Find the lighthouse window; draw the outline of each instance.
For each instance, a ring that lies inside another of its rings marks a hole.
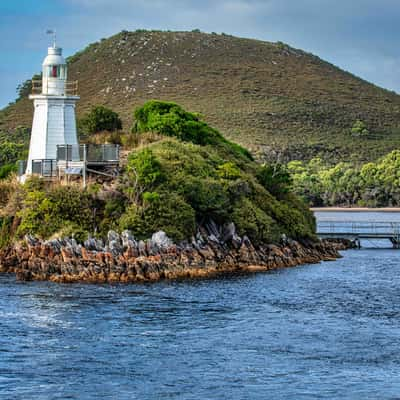
[[[66,69],[67,69],[65,65],[61,65],[60,68],[60,78],[62,79],[66,79]]]
[[[48,77],[55,78],[66,79],[66,71],[67,69],[65,65],[55,65],[51,66],[46,66],[45,71],[45,76]]]
[[[52,66],[47,66],[46,69],[46,75],[47,77],[56,78],[60,77],[60,66],[54,65]]]

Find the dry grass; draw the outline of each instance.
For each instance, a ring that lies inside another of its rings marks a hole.
[[[17,176],[13,174],[9,177],[3,180],[0,180],[0,217],[2,214],[3,208],[7,205],[12,195],[17,191],[20,186],[20,185],[17,179]]]

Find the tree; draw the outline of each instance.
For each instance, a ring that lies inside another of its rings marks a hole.
[[[83,118],[80,121],[80,127],[85,134],[92,134],[97,133],[103,131],[108,131],[110,132],[118,130],[122,128],[122,121],[117,113],[101,105],[99,105],[92,108],[90,112]]]
[[[29,96],[32,92],[32,81],[37,80],[41,80],[42,78],[41,74],[35,74],[32,78],[32,79],[27,80],[21,84],[17,86],[16,90],[18,95],[17,101],[21,99]]]
[[[369,134],[369,130],[367,129],[367,125],[362,121],[361,120],[357,120],[354,124],[351,130],[352,136],[358,137],[361,136],[366,136]]]
[[[265,188],[272,194],[279,197],[281,195],[288,193],[292,183],[292,179],[287,169],[284,165],[277,163],[273,164],[266,164],[261,167],[257,174],[257,178],[260,183]]]
[[[128,187],[126,192],[130,199],[136,204],[138,203],[143,193],[147,190],[152,189],[155,184],[160,182],[163,178],[163,175],[161,169],[161,165],[150,149],[145,149],[137,153],[134,152],[129,155],[127,167]]]

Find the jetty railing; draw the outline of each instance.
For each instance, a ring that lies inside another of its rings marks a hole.
[[[335,235],[349,235],[366,236],[364,235],[373,236],[386,236],[391,235],[396,236],[400,235],[400,222],[381,221],[371,222],[338,221],[322,221],[317,224],[317,233],[326,235],[330,234]]]

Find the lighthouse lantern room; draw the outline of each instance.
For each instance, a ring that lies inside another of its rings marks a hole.
[[[29,154],[25,175],[30,175],[38,170],[38,166],[41,171],[55,168],[57,155],[57,146],[64,145],[70,145],[74,146],[78,145],[75,112],[76,101],[80,99],[77,95],[77,82],[69,82],[67,79],[67,65],[65,60],[62,55],[62,49],[54,42],[53,46],[48,48],[48,53],[43,62],[42,77],[42,81],[34,81],[32,85],[33,93],[30,97],[34,103],[34,113],[30,143]]]

